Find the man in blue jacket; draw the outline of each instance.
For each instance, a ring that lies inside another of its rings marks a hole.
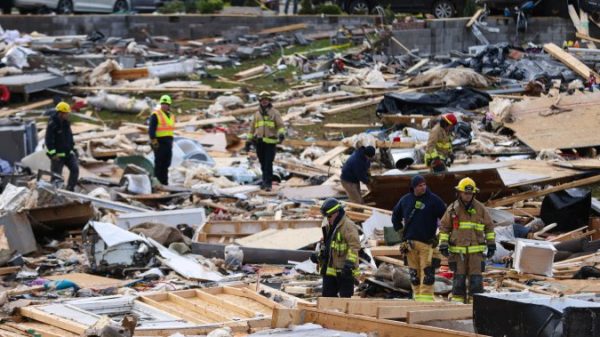
[[[445,214],[446,206],[442,200],[428,189],[424,177],[417,175],[411,179],[410,192],[403,196],[393,209],[392,220],[394,228],[398,231],[403,230],[403,236],[400,248],[408,263],[414,299],[418,301],[433,301],[435,274],[435,269],[432,265],[433,250],[437,244],[436,235],[439,219]]]
[[[343,167],[342,166],[341,180],[342,185],[350,201],[354,203],[362,204],[363,202],[362,196],[360,190],[360,181],[367,185],[369,184],[369,172],[370,164],[375,155],[375,149],[372,145],[366,147],[361,147],[356,150],[345,163]]]

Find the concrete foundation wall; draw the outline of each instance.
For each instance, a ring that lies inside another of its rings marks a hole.
[[[50,35],[83,35],[98,30],[106,36],[129,37],[137,37],[143,28],[154,36],[164,35],[174,39],[197,39],[201,38],[223,36],[229,31],[248,27],[248,33],[255,33],[264,29],[302,23],[306,24],[309,32],[315,32],[335,30],[342,25],[358,27],[363,24],[374,24],[376,19],[372,16],[235,16],[189,15],[174,15],[170,16],[148,15],[86,15],[64,16],[39,16],[35,15],[27,16],[14,16],[6,15],[0,17],[0,25],[5,29],[14,29],[28,33],[34,31]]]
[[[469,29],[465,28],[468,18],[427,21],[425,29],[395,30],[393,33],[396,38],[407,47],[411,49],[417,48],[421,53],[440,54],[446,54],[453,50],[466,51],[472,46],[481,44]],[[534,17],[529,19],[529,26],[526,34],[520,34],[520,41],[525,42],[531,42],[539,44],[552,42],[560,46],[564,40],[574,40],[576,30],[570,20],[556,17]],[[515,24],[513,18],[492,17],[487,19],[489,26],[499,28],[500,33],[493,33],[480,29],[491,44],[503,42],[515,43],[516,33]],[[402,49],[392,42],[391,47],[393,53],[403,53]]]

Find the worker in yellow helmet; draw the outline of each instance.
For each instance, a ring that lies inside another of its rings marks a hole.
[[[490,215],[484,205],[475,199],[475,194],[479,191],[473,179],[467,177],[462,179],[455,188],[458,194],[458,199],[448,207],[440,222],[439,249],[442,254],[448,258],[449,267],[454,273],[452,295],[452,301],[466,303],[470,302],[467,296],[466,281],[467,275],[469,278],[469,296],[484,292],[482,272],[485,268],[485,255],[489,258],[493,256],[496,248],[494,226]]]
[[[251,145],[255,145],[258,158],[261,165],[262,177],[261,189],[265,189],[266,191],[270,191],[272,187],[273,163],[276,152],[276,145],[285,139],[285,127],[281,115],[272,105],[272,95],[268,92],[264,91],[259,94],[259,109],[255,113],[251,122],[251,131],[247,134],[246,151],[250,150]]]
[[[160,108],[153,111],[150,117],[148,131],[151,144],[154,154],[154,174],[160,183],[164,185],[168,185],[168,171],[171,164],[173,142],[175,126],[175,117],[171,110],[172,98],[168,95],[164,95],[160,97]]]
[[[48,123],[45,138],[45,143],[47,150],[47,154],[51,161],[51,171],[61,177],[65,165],[69,170],[69,176],[67,184],[67,190],[73,191],[78,181],[79,173],[79,167],[77,154],[74,148],[74,140],[70,124],[69,117],[71,112],[71,108],[69,104],[65,102],[59,102],[51,113]],[[52,181],[56,181],[55,177]]]

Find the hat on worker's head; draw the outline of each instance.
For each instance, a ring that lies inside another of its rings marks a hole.
[[[366,146],[364,152],[364,153],[367,157],[371,157],[375,156],[376,150],[373,146]]]
[[[270,92],[266,91],[262,91],[261,93],[260,91],[259,98],[260,100],[265,99],[272,100],[272,94]]]
[[[474,180],[468,177],[461,179],[458,184],[455,188],[457,191],[469,193],[475,193],[479,192],[479,189],[477,188]]]
[[[162,96],[161,96],[159,101],[161,105],[162,104],[166,104],[170,105],[172,104],[172,100],[170,96],[168,95],[164,95]]]
[[[425,182],[425,178],[423,176],[419,175],[416,175],[412,177],[410,183],[410,190],[413,191],[415,187],[416,187],[420,184]]]
[[[325,217],[327,217],[343,208],[342,204],[336,199],[334,198],[327,198],[323,203],[320,208],[320,213]]]
[[[442,119],[446,121],[449,125],[453,126],[457,124],[458,122],[456,116],[452,113],[449,113],[442,115]]]
[[[69,113],[71,112],[71,108],[69,104],[65,102],[59,102],[56,106],[56,111],[60,113]]]

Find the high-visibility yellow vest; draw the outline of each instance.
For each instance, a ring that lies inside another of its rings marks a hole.
[[[172,112],[170,119],[161,109],[157,109],[152,113],[157,116],[157,120],[158,122],[156,130],[156,138],[165,137],[173,137],[175,129],[175,117]]]

